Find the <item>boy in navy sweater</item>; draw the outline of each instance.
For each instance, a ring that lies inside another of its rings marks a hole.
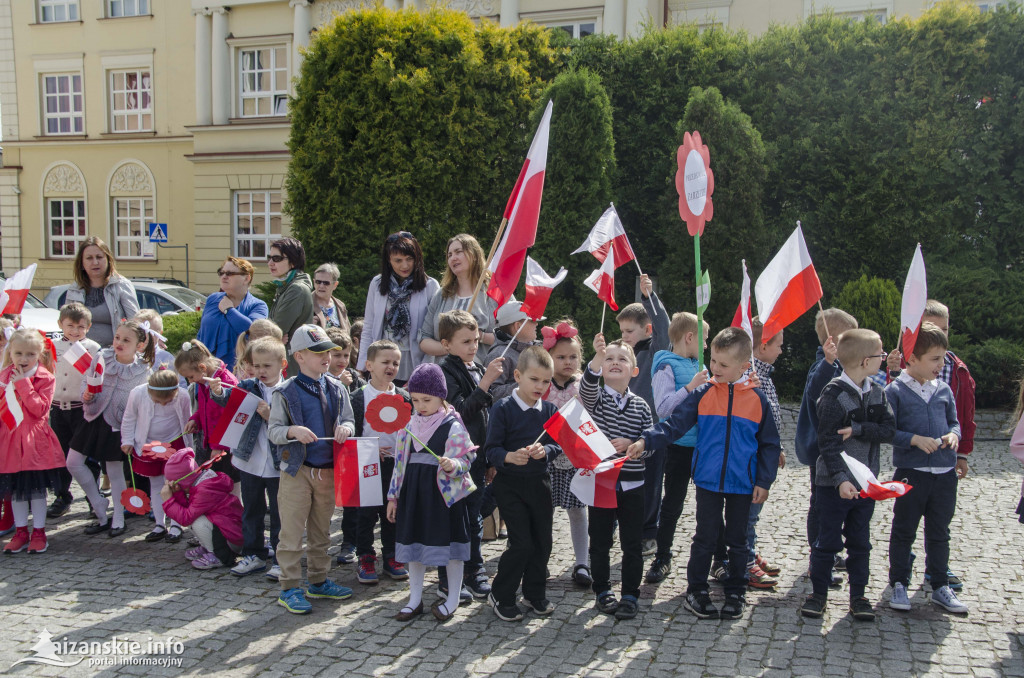
[[[547,565],[552,546],[552,524],[553,512],[548,461],[562,451],[544,431],[543,425],[557,410],[553,404],[542,399],[550,384],[553,374],[553,360],[542,347],[529,347],[520,354],[514,376],[519,387],[491,408],[485,451],[488,462],[498,469],[492,484],[495,498],[508,531],[508,542],[499,562],[489,599],[497,616],[504,621],[517,621],[523,618],[523,613],[516,603],[516,594],[521,584],[525,604],[539,615],[549,615],[555,608],[546,597]]]

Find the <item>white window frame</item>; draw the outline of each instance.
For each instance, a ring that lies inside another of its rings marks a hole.
[[[287,115],[287,104],[291,86],[291,43],[277,36],[272,40],[261,38],[254,41],[249,39],[229,40],[233,47],[236,96],[234,102],[236,118],[257,119],[261,118],[282,117]],[[272,64],[256,70],[246,70],[246,53],[254,53],[260,50],[270,50]],[[245,92],[247,73],[269,73],[270,89]],[[255,101],[258,112],[260,99],[268,99],[270,103],[270,113],[245,113],[245,101]],[[278,89],[274,83],[276,74],[283,71],[285,78],[284,89]],[[277,50],[281,50],[284,61],[283,65],[277,63]]]
[[[72,259],[83,241],[88,237],[88,226],[85,196],[45,197],[46,253],[45,259]],[[73,203],[72,215],[68,217],[62,213],[58,218],[62,226],[60,235],[55,236],[53,232],[54,218],[51,214],[53,203]],[[69,243],[75,243],[74,252],[58,254],[54,253],[53,245],[58,242],[63,243],[65,247]],[[69,221],[77,230],[78,222],[82,221],[82,234],[74,233],[70,236],[64,235],[64,222]]]
[[[603,16],[604,10],[603,5],[569,10],[557,10],[520,13],[520,20],[530,20],[540,25],[551,28],[558,28],[573,25],[573,38],[579,38],[579,29],[581,24],[594,23],[594,34],[600,34],[603,30]]]
[[[44,73],[39,74],[40,81],[41,129],[43,136],[76,136],[85,134],[84,77],[81,71],[70,71],[66,72]],[[68,98],[69,110],[66,112],[57,111],[52,113],[48,111],[48,104],[51,99],[56,101],[59,110],[61,98]],[[64,93],[59,92],[59,82],[61,78],[68,78],[68,91]],[[57,86],[58,91],[52,94],[47,91],[48,80],[52,78]],[[70,121],[69,131],[60,131],[60,121],[66,119]],[[57,121],[57,131],[50,131],[48,123],[52,120]],[[75,78],[77,78],[79,87],[77,92],[73,89]],[[77,111],[74,106],[76,97],[80,105]],[[80,129],[75,129],[75,120],[80,122]]]
[[[151,4],[152,0],[107,0],[107,18],[121,18],[143,16],[147,16],[151,15]],[[135,11],[131,13],[125,13],[125,8],[131,8]],[[115,7],[120,7],[121,13],[115,14]]]
[[[283,189],[259,189],[255,190],[235,190],[232,196],[232,238],[234,255],[243,258],[250,259],[265,260],[271,244],[282,237],[283,225],[283,216],[281,210],[283,206],[284,196]],[[239,198],[244,195],[249,195],[249,212],[239,212]],[[249,218],[250,232],[244,235],[240,233],[239,226],[240,218]],[[262,234],[256,234],[253,229],[253,222],[255,217],[262,217],[264,226]],[[264,202],[264,208],[261,212],[253,210],[254,196],[261,196]],[[262,257],[254,253],[253,243],[264,241],[264,253]],[[278,198],[279,212],[271,211],[272,194],[277,194]],[[281,226],[278,233],[273,232],[271,224],[275,216]],[[248,252],[240,246],[244,243],[249,243]]]
[[[152,195],[140,195],[138,196],[115,196],[110,198],[111,220],[113,251],[116,260],[151,260],[156,258],[156,244],[149,242],[149,223],[155,222],[155,201]],[[119,211],[120,203],[124,203],[129,214],[122,217]],[[121,253],[122,246],[126,246],[130,252],[137,246],[138,254],[131,253],[125,254]],[[119,227],[123,224],[127,226],[128,235],[121,235]],[[133,206],[138,209],[134,217],[131,212]],[[137,234],[130,233],[133,227],[137,228]]]
[[[883,22],[895,13],[894,0],[804,0],[804,18],[824,14],[831,10],[839,17],[845,17],[857,19],[859,15],[870,16],[876,16],[884,12]]]
[[[51,23],[76,22],[81,20],[81,10],[79,0],[38,0],[38,23]],[[52,18],[46,19],[47,10],[52,11]],[[63,14],[63,18],[56,18],[58,11]]]
[[[108,101],[109,113],[108,118],[109,132],[119,134],[154,131],[153,112],[153,86],[152,69],[145,67],[138,68],[107,70]],[[128,90],[128,78],[134,73],[138,87]],[[125,86],[124,90],[118,90],[116,82],[119,76],[124,76]],[[136,108],[131,108],[127,102],[133,93],[136,97]],[[117,107],[118,94],[124,95],[125,102],[122,108]],[[117,122],[119,118],[124,119],[125,129],[117,129]],[[128,123],[134,117],[138,128],[128,129]],[[148,80],[148,88],[141,84]],[[145,123],[148,116],[148,124]]]
[[[699,30],[706,30],[712,28],[725,28],[729,27],[731,0],[706,0],[686,3],[685,8],[671,11],[671,19],[673,24],[678,25],[683,24],[696,23]]]

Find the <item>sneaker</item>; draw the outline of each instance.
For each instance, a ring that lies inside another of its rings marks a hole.
[[[846,559],[837,553],[834,557],[834,570],[846,571]]]
[[[466,579],[464,583],[464,589],[469,591],[473,598],[480,599],[486,599],[492,589],[485,574],[481,572]]]
[[[467,586],[464,584],[460,592],[459,601],[460,606],[468,604],[473,601],[473,595]],[[447,598],[448,594],[448,589],[447,582],[439,582],[438,584],[437,591],[438,595],[443,598]]]
[[[187,546],[192,548],[200,546],[200,542],[198,538],[193,536],[187,540]]]
[[[268,536],[265,540],[264,546],[266,550],[267,554],[267,558],[270,559],[274,558],[275,554],[275,550],[272,545],[271,541]]]
[[[312,606],[305,597],[305,593],[301,588],[295,587],[281,592],[278,599],[278,603],[291,613],[296,614],[307,614],[311,612]]]
[[[684,600],[684,606],[700,619],[715,619],[719,618],[719,612],[712,602],[707,590],[688,593]]]
[[[233,575],[241,577],[251,574],[265,571],[267,567],[266,561],[254,555],[247,555],[242,558],[230,571]]]
[[[408,572],[403,563],[399,562],[392,557],[384,559],[383,572],[389,576],[392,580],[407,580],[409,577]]]
[[[268,579],[275,581],[279,581],[281,574],[281,570],[279,565],[275,563],[267,571],[265,575]]]
[[[545,598],[538,601],[532,601],[524,598],[524,605],[538,615],[543,616],[549,615],[554,611],[555,607],[549,600]]]
[[[876,615],[875,611],[871,603],[865,597],[861,596],[856,598],[851,599],[850,606],[850,611],[854,619],[861,621],[873,621]]]
[[[360,557],[357,578],[360,583],[371,585],[376,585],[378,582],[378,577],[376,573],[376,559],[374,555],[370,554],[366,554]]]
[[[32,530],[27,552],[30,554],[37,554],[45,552],[48,547],[47,537],[43,528],[36,528]]]
[[[892,585],[892,589],[889,603],[889,607],[895,610],[908,611],[911,609],[911,603],[905,586],[901,582],[897,582]]]
[[[772,564],[759,554],[755,558],[755,563],[768,575],[774,577],[778,576],[782,570],[777,564]]]
[[[572,577],[574,582],[581,587],[588,588],[592,586],[593,580],[590,568],[584,564],[577,564],[574,568]]]
[[[666,579],[671,570],[671,558],[660,557],[656,556],[652,562],[651,566],[645,577],[645,581],[650,584],[656,584]]]
[[[607,590],[596,595],[596,607],[602,612],[606,614],[613,614],[618,610],[619,602],[614,594],[611,590]]]
[[[947,584],[951,590],[958,592],[963,590],[963,584],[960,578],[952,572],[952,570],[947,569]],[[924,581],[931,586],[931,580],[930,575],[926,572],[924,576]]]
[[[710,574],[712,578],[719,582],[724,582],[729,576],[727,564],[722,561],[717,561],[712,563]]]
[[[625,595],[622,598],[615,613],[615,618],[618,620],[632,619],[636,617],[639,611],[639,605],[637,599],[631,595]]]
[[[30,542],[30,535],[27,527],[16,527],[15,535],[4,548],[4,554],[10,554],[19,553],[27,548]]]
[[[353,591],[349,588],[336,583],[330,579],[326,579],[321,584],[310,584],[306,592],[306,596],[310,598],[323,598],[335,600],[344,600],[349,598],[353,595]]]
[[[777,586],[778,580],[767,575],[755,562],[748,566],[748,575],[747,584],[750,588],[761,589],[772,589]]]
[[[642,555],[645,556],[654,555],[657,550],[657,543],[656,539],[644,539],[643,542],[643,548]]]
[[[826,608],[827,600],[825,596],[816,594],[810,594],[805,600],[800,610],[801,614],[806,617],[815,618],[821,618]]]
[[[947,585],[939,588],[931,594],[931,601],[935,604],[953,613],[962,614],[968,613],[969,608],[957,598],[951,587]]]
[[[352,544],[345,543],[347,544],[342,544],[340,551],[338,553],[336,560],[338,564],[351,564],[356,562],[356,547]]]
[[[831,581],[829,585],[830,588],[841,588],[843,584],[844,578],[836,569],[831,569]]]
[[[184,554],[187,560],[196,560],[211,552],[201,546],[197,546],[197,547],[186,550]]]
[[[745,605],[745,601],[743,596],[732,593],[727,595],[720,612],[720,619],[736,619],[742,616]]]
[[[195,569],[204,570],[214,569],[223,567],[223,564],[215,554],[211,553],[207,553],[199,558],[192,561],[192,565]]]
[[[516,604],[506,605],[502,605],[497,601],[492,592],[488,597],[488,601],[498,618],[504,621],[518,621],[523,619],[523,612]]]
[[[73,499],[70,495],[66,496],[57,496],[48,508],[46,514],[48,518],[58,518],[68,511],[72,503]]]

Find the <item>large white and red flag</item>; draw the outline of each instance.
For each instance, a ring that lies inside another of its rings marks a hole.
[[[902,351],[904,356],[912,355],[920,329],[927,301],[927,292],[926,271],[920,244],[916,248],[904,287],[901,305],[901,331]]]
[[[743,276],[741,290],[741,299],[731,324],[732,327],[741,327],[750,337],[753,345],[750,286],[750,280],[744,259],[742,262]]]
[[[816,304],[823,295],[821,285],[808,252],[799,222],[797,228],[758,278],[755,287],[755,294],[758,307],[758,315],[763,325],[761,341],[767,343],[776,334]]]
[[[15,392],[13,380],[7,384],[0,399],[0,421],[12,432],[24,419],[24,414]]]
[[[85,375],[86,388],[86,392],[96,394],[102,392],[105,370],[104,361],[100,355],[93,363],[92,372]]]
[[[576,468],[596,469],[608,458],[613,456],[616,452],[610,441],[599,429],[579,399],[573,398],[558,411],[544,424],[544,428],[561,447],[563,452]]]
[[[507,224],[501,239],[494,253],[488,268],[492,274],[486,294],[496,301],[499,308],[511,297],[519,281],[525,262],[527,249],[535,244],[545,173],[552,105],[549,100],[517,181],[506,206],[504,214]]]
[[[609,250],[613,251],[617,267],[636,259],[621,221],[613,204],[603,214],[591,230],[583,244],[571,254],[575,254],[587,251],[594,255],[599,261],[604,262]]]
[[[545,312],[546,307],[554,288],[566,278],[568,271],[561,267],[554,277],[549,277],[539,264],[529,256],[526,260],[526,295],[520,310],[533,320],[540,320]]]
[[[3,290],[0,294],[0,313],[7,314],[21,314],[29,293],[37,267],[36,262],[26,268],[19,271],[4,282]]]
[[[257,409],[262,400],[244,389],[236,386],[231,389],[228,400],[213,431],[210,435],[210,446],[220,446],[232,449],[237,448],[246,427],[254,416],[257,416]]]
[[[898,481],[880,482],[866,465],[850,456],[845,452],[840,453],[854,479],[859,487],[861,497],[882,500],[899,497],[905,494],[912,489],[911,485]]]
[[[612,250],[607,253],[606,258],[599,269],[592,272],[584,282],[585,285],[596,292],[599,298],[607,304],[613,311],[617,311],[619,308],[615,301],[614,294],[614,273],[616,266],[615,252]]]
[[[70,363],[79,373],[84,375],[93,362],[93,357],[88,351],[81,341],[75,341],[63,355],[62,359]]]
[[[334,442],[334,468],[335,504],[339,507],[363,507],[382,506],[384,501],[378,438],[349,438],[343,443]]]
[[[616,486],[621,467],[625,461],[626,457],[619,457],[613,461],[607,470],[599,471],[588,469],[580,469],[573,477],[570,483],[570,491],[584,504],[598,508],[617,508],[616,491]]]

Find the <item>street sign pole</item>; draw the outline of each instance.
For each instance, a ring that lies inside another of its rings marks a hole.
[[[187,244],[176,246],[165,245],[169,240],[168,223],[149,223],[149,234],[150,242],[156,244],[157,248],[170,249],[185,249],[185,255],[186,281],[186,287],[190,287],[189,245]]]

